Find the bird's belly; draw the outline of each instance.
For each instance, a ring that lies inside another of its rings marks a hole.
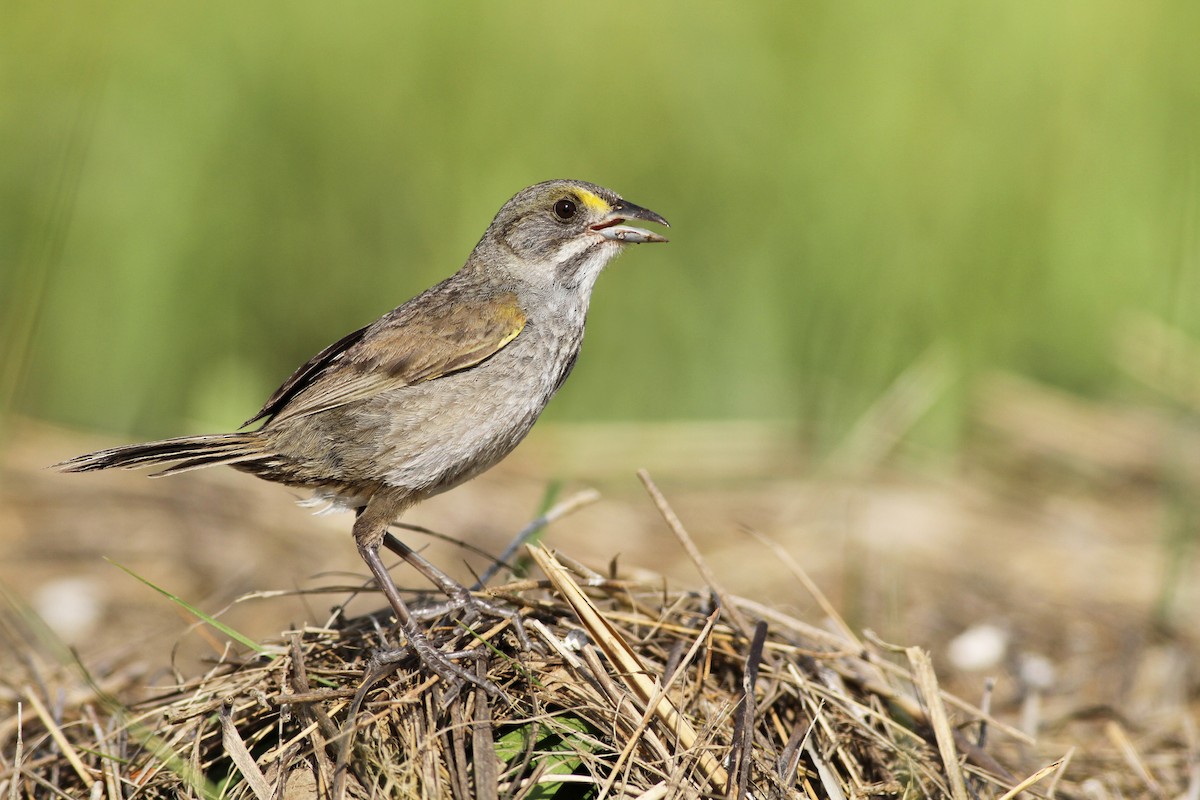
[[[355,505],[381,486],[404,490],[418,499],[444,491],[490,468],[515,448],[529,431],[572,363],[579,342],[518,341],[473,368],[418,384],[402,387],[310,416],[288,419],[270,434],[273,450],[289,464],[293,477],[284,482],[323,488],[322,494],[339,496],[345,505]]]
[[[393,397],[381,397],[367,413],[381,413],[387,417],[387,434],[381,441],[378,463],[385,470],[380,477],[386,485],[406,488],[424,495],[436,494],[485,471],[511,452],[529,431],[552,394],[552,386],[508,385],[487,379],[486,371],[471,370],[396,392]]]

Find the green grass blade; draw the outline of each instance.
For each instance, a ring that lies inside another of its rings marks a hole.
[[[266,648],[212,616],[200,610],[178,596],[160,587],[117,562],[105,557],[108,562],[162,595],[192,615],[211,626],[235,641],[249,648],[260,655],[268,652]]]

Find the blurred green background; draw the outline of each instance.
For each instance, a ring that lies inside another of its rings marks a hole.
[[[1145,310],[1187,331],[1198,332],[1197,146],[1200,129],[1200,6],[1193,2],[859,2],[414,4],[370,2],[48,4],[1,0],[0,5],[0,410],[126,435],[166,435],[235,427],[309,355],[457,269],[503,201],[526,184],[553,177],[578,177],[607,185],[672,220],[671,244],[628,253],[599,281],[581,366],[547,413],[558,420],[748,418],[799,421],[818,446],[836,442],[897,377],[934,351],[944,379],[924,435],[953,444],[973,376],[1005,368],[1099,397],[1124,391],[1113,357],[1115,330],[1126,311]]]

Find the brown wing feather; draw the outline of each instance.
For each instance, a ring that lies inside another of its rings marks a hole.
[[[322,351],[284,383],[252,421],[265,418],[275,421],[317,413],[396,388],[429,380],[472,367],[495,354],[518,335],[527,321],[513,294],[507,293],[487,298],[467,299],[444,283]]]
[[[355,345],[364,337],[370,326],[366,326],[347,335],[324,349],[293,373],[270,397],[256,415],[242,424],[244,428],[260,420],[272,418],[282,410],[291,400],[297,394],[313,382],[315,378],[346,351]]]

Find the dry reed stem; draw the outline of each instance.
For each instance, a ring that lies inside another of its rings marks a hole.
[[[685,749],[692,749],[700,738],[687,720],[664,694],[661,686],[637,654],[591,602],[581,589],[546,549],[529,547],[527,551],[569,604],[593,640],[611,662],[617,673],[636,696],[642,708],[653,712],[673,735],[678,737]],[[700,755],[699,764],[716,791],[723,791],[729,776],[712,755],[704,751]]]
[[[64,757],[82,781],[86,789],[90,792],[95,781],[90,772],[84,765],[79,755],[58,724],[51,716],[38,696],[31,687],[27,687],[25,693],[26,698],[45,727],[48,732],[60,749]]]
[[[967,800],[968,796],[965,782],[955,746],[954,736],[945,707],[941,699],[940,691],[929,654],[917,647],[909,647],[907,651],[907,656],[914,669],[914,680],[926,707],[949,782],[954,800]]]
[[[273,795],[272,790],[234,725],[229,707],[222,706],[220,713],[222,740],[224,748],[258,800],[272,800]]]

